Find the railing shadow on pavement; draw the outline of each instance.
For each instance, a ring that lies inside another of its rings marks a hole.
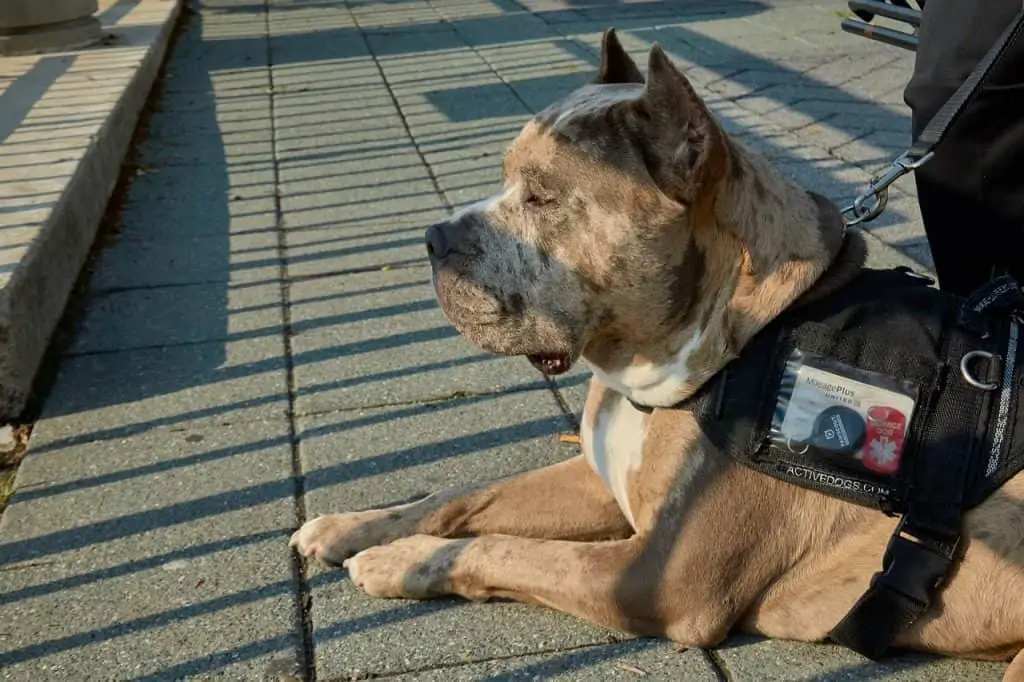
[[[0,75],[0,179],[0,234],[3,238],[0,249],[5,261],[0,268],[0,281],[6,284],[8,278],[18,267],[39,234],[42,220],[57,204],[61,193],[56,188],[66,180],[66,162],[88,144],[88,135],[102,120],[102,115],[91,110],[95,95],[88,83],[78,82],[76,77],[69,75],[78,58],[75,53],[3,60],[15,65],[9,79],[7,73]],[[77,98],[82,104],[81,111],[71,115],[67,110],[70,98]],[[95,74],[103,76],[100,66],[94,62]],[[24,67],[28,59],[32,65]]]
[[[664,645],[664,642],[655,639],[643,638],[604,644],[591,645],[570,651],[552,654],[537,662],[514,667],[507,671],[479,678],[488,682],[510,682],[526,679],[549,679],[556,675],[583,670],[605,663],[628,657]],[[646,673],[632,669],[633,674],[639,676]]]
[[[71,67],[77,57],[73,55],[47,56],[38,58],[29,70],[15,78],[0,91],[0,134],[0,153],[3,149],[2,144],[17,130],[29,113],[51,88]]]
[[[80,634],[37,643],[24,648],[0,653],[0,666],[8,666],[55,653],[118,638],[127,634],[158,628],[185,619],[200,618],[204,615],[262,600],[274,595],[291,592],[294,586],[291,581],[280,581],[208,600],[99,628]],[[227,665],[264,655],[269,650],[285,650],[298,645],[296,633],[292,632],[221,651],[212,656],[171,666],[134,679],[156,680],[179,679],[183,676],[213,672]],[[459,606],[454,600],[400,606],[340,621],[319,634],[324,639],[336,638],[402,621],[424,617],[436,612]]]
[[[472,454],[481,444],[499,438],[509,445],[535,437],[557,434],[557,426],[548,419],[538,419],[531,422],[521,422],[511,427],[498,427],[406,449],[399,449],[308,473],[307,491],[367,477],[390,473],[418,464]],[[72,482],[27,488],[19,493],[18,503],[22,503],[74,491],[78,491],[183,468],[210,463],[274,445],[282,445],[290,442],[283,436],[279,439],[271,439],[218,449],[208,450],[193,455],[123,469],[113,473],[78,479]],[[491,398],[485,395],[465,397],[454,403],[434,402],[401,407],[389,412],[378,412],[350,419],[338,424],[304,430],[304,437],[308,439],[362,429],[371,426],[488,402]],[[87,527],[76,529],[74,540],[70,536],[57,543],[47,535],[28,541],[3,545],[4,553],[0,558],[0,566],[39,559],[51,552],[63,551],[70,546],[84,546],[113,537],[104,532],[95,538]],[[260,487],[235,490],[241,505],[251,502],[265,502],[275,498],[266,496]],[[204,516],[197,509],[207,506],[203,499],[197,499],[179,514],[165,516],[168,526],[173,518],[180,517],[183,521]],[[138,531],[132,531],[131,517],[118,517],[122,536],[149,530],[149,525],[141,524]],[[520,387],[518,391],[542,390],[547,385],[540,381]],[[228,501],[222,510],[242,508]],[[215,497],[220,505],[222,495]]]
[[[459,606],[458,602],[451,600],[439,600],[425,605],[417,604],[398,606],[370,614],[349,618],[318,631],[318,637],[321,642],[424,617]],[[283,649],[286,643],[280,638],[262,640],[219,652],[215,656],[189,661],[161,669],[151,674],[136,678],[137,682],[162,682],[168,679],[178,679],[210,673],[215,673],[220,669],[240,660],[246,660],[265,655],[266,650]]]

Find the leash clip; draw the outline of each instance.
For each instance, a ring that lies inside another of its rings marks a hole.
[[[880,216],[886,207],[888,199],[888,189],[895,181],[919,168],[932,158],[934,153],[930,152],[919,158],[912,156],[910,151],[906,151],[893,161],[887,170],[871,179],[868,191],[856,197],[852,205],[848,206],[841,211],[847,227],[871,221]]]

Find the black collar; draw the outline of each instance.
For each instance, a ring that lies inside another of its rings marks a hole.
[[[653,412],[655,408],[651,406],[641,404],[637,402],[630,398],[626,398],[635,410],[649,414]],[[674,409],[679,406],[677,404],[664,409]]]

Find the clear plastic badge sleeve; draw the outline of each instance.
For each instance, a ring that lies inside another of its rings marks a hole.
[[[899,471],[908,429],[915,409],[918,387],[905,380],[853,367],[797,349],[792,352],[787,359],[775,405],[769,437],[774,445],[795,459],[809,461],[824,459],[852,472],[889,476]]]

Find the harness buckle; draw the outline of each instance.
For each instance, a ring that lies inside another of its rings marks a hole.
[[[932,592],[943,583],[955,558],[960,542],[960,536],[949,539],[936,539],[921,531],[908,526],[907,515],[903,514],[883,554],[883,570],[875,575],[873,580],[927,607],[932,598]]]
[[[932,158],[934,152],[930,152],[919,158],[912,156],[910,151],[906,151],[894,160],[887,170],[871,179],[868,191],[856,197],[852,205],[841,210],[847,227],[871,221],[881,215],[887,205],[888,197],[888,189],[895,181],[919,168]]]

